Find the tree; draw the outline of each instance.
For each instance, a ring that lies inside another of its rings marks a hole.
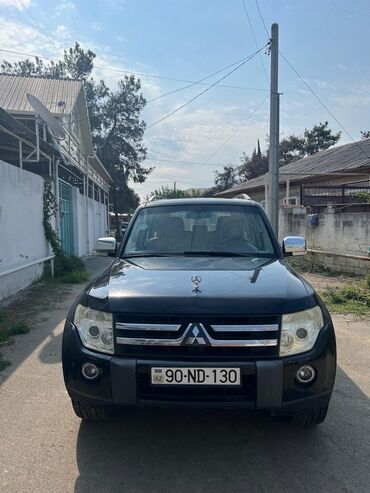
[[[266,173],[268,170],[268,155],[261,152],[259,148],[259,153],[254,150],[250,158],[245,152],[242,154],[241,161],[242,163],[240,167],[236,170],[238,174],[240,181],[246,181]]]
[[[144,168],[141,164],[146,156],[146,149],[142,142],[146,123],[140,119],[140,114],[146,103],[141,91],[140,81],[133,76],[126,76],[118,82],[118,87],[116,91],[111,91],[105,84],[103,80],[96,82],[91,76],[94,60],[96,56],[90,49],[86,51],[76,42],[74,46],[65,51],[61,61],[46,63],[37,57],[34,61],[28,59],[13,63],[4,60],[0,67],[1,72],[29,76],[33,75],[51,78],[70,78],[83,80],[94,144],[97,153],[112,176],[114,183],[111,190],[111,199],[116,214],[127,211],[123,209],[125,202],[119,198],[129,190],[127,183],[130,178],[135,182],[144,182],[152,168]],[[130,200],[134,198],[133,191]]]
[[[285,138],[280,142],[280,166],[283,166],[304,157],[305,151],[305,138],[298,136],[292,134]]]
[[[361,136],[361,139],[365,139],[370,138],[370,131],[362,131],[360,132]]]
[[[305,155],[311,155],[316,153],[322,150],[325,150],[334,145],[338,142],[341,136],[341,131],[334,135],[328,127],[328,123],[327,120],[324,124],[320,122],[317,126],[316,124],[311,130],[305,130],[304,135],[304,151]]]
[[[222,191],[237,185],[240,181],[237,167],[230,165],[226,165],[228,166],[223,166],[223,171],[220,172],[218,171],[215,172],[215,184],[218,191]]]
[[[127,182],[123,182],[121,187],[120,187],[117,199],[117,206],[118,210],[123,211],[127,213],[133,213],[140,203],[140,198],[138,194],[134,190],[128,186]]]
[[[151,197],[156,196],[156,198],[163,199],[187,198],[190,198],[190,195],[185,192],[184,190],[172,188],[167,185],[168,186],[163,186],[159,189],[156,189],[150,193],[145,197],[145,200],[149,200]]]

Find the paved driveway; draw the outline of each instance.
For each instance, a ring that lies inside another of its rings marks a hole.
[[[128,410],[112,421],[98,424],[82,423],[73,413],[63,385],[60,352],[63,321],[68,307],[82,286],[77,286],[53,309],[49,310],[31,333],[19,337],[6,356],[14,362],[0,377],[0,487],[3,493],[36,492],[60,493],[77,492],[91,493],[202,492],[370,492],[370,321],[357,321],[351,317],[335,316],[339,367],[334,395],[327,420],[324,424],[311,430],[296,429],[263,415],[257,415],[242,411],[211,411],[150,409]],[[91,260],[90,270],[97,271],[107,259]]]

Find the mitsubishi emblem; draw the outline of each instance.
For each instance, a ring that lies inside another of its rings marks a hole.
[[[192,276],[191,280],[193,283],[194,289],[191,291],[194,293],[199,293],[202,291],[199,289],[199,285],[201,281],[201,277],[199,275],[196,275]]]
[[[186,345],[209,345],[210,343],[206,334],[205,328],[204,328],[203,324],[199,323],[194,323],[196,324],[189,324],[187,331],[189,335],[185,338],[184,343]]]

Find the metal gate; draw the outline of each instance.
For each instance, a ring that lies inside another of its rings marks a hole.
[[[72,192],[72,186],[59,180],[59,188],[60,210],[60,234],[62,246],[64,253],[68,255],[74,255],[74,245],[73,222]]]

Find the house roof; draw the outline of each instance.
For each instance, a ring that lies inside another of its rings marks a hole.
[[[334,147],[296,161],[280,168],[279,183],[285,183],[289,177],[291,183],[305,180],[319,174],[333,174],[360,171],[370,167],[370,138],[352,143]],[[264,187],[265,183],[265,175],[261,175],[237,186],[223,191],[216,194],[216,196],[225,196],[232,195],[237,192],[240,193],[245,191]]]
[[[29,103],[27,97],[27,93],[34,95],[48,108],[51,113],[55,115],[70,114],[82,89],[82,82],[77,80],[57,79],[51,79],[39,77],[12,75],[0,75],[0,107],[11,113],[19,113],[24,114],[30,113],[34,114],[34,110]],[[66,104],[57,106],[62,101]]]

